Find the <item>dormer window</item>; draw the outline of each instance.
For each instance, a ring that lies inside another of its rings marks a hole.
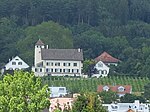
[[[103,65],[104,64],[100,63],[99,62],[98,67],[103,67]]]
[[[103,89],[103,91],[108,91],[109,89],[109,87],[108,86],[104,86]]]
[[[126,89],[122,86],[118,87],[118,92],[122,92]]]

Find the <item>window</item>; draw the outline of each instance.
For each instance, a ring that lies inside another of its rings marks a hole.
[[[42,72],[42,69],[40,67],[40,72]]]
[[[78,73],[80,71],[77,69],[72,69],[72,73]]]
[[[60,63],[58,62],[54,64],[56,65],[54,66],[60,66]]]
[[[104,64],[100,63],[99,62],[98,67],[103,67],[103,65]]]
[[[108,91],[109,89],[109,87],[108,86],[104,86],[103,89],[104,91]]]
[[[22,65],[22,62],[18,62],[18,65]]]
[[[12,65],[16,65],[16,62],[12,62]]]
[[[46,72],[49,72],[49,70],[50,69],[46,68]]]
[[[51,72],[53,72],[53,69],[51,69]]]
[[[18,61],[20,59],[14,59]]]
[[[53,63],[51,62],[47,62],[46,65],[49,66],[53,66]]]
[[[68,63],[63,63],[63,66],[70,66],[72,64]]]
[[[35,68],[35,72],[37,72],[37,68]]]
[[[64,92],[65,89],[63,88],[59,88],[59,92]]]
[[[74,63],[73,66],[77,66],[77,63]]]
[[[126,89],[122,86],[120,86],[119,88],[118,86],[118,91],[121,92],[122,92]]]

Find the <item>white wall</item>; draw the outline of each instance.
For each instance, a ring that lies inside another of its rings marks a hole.
[[[5,65],[5,70],[19,70],[17,69],[21,70],[19,69],[25,69],[29,67],[22,59],[17,56],[14,58]],[[19,63],[22,63],[20,66]],[[15,64],[14,65],[14,63],[15,63]]]
[[[49,74],[53,76],[67,76],[65,75],[70,76],[75,76],[73,75],[80,76],[81,76],[82,69],[83,65],[81,61],[66,61],[58,60],[60,61],[56,60],[44,60],[43,63],[43,67],[33,67],[32,70],[33,72],[37,72],[38,73],[34,73],[38,76],[41,74],[42,76],[45,75]],[[64,72],[64,69],[69,69],[70,71],[71,72]],[[61,72],[59,71],[60,72],[55,72],[55,69],[59,69],[60,70],[61,68]],[[66,64],[70,63],[70,66],[67,65],[65,66],[64,67],[64,63],[68,63]],[[74,66],[74,63],[78,64],[76,65],[78,66]],[[58,63],[61,65],[54,65]],[[47,72],[47,70],[48,69],[51,71]],[[50,65],[47,65],[48,62]],[[53,72],[50,70],[53,69]],[[73,70],[75,71],[72,72],[72,70]],[[53,65],[50,64],[53,63]],[[41,68],[42,72],[40,70]],[[36,69],[37,71],[34,70]],[[78,73],[77,71],[78,69]]]
[[[41,56],[41,49],[45,48],[44,47],[44,45],[40,46],[41,45],[35,45],[35,49],[34,60],[34,66],[36,66],[38,62],[39,63],[42,61]]]

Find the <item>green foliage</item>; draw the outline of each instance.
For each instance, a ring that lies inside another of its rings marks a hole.
[[[18,71],[19,72],[15,72],[13,76],[9,74],[8,74],[5,76],[4,76],[3,80],[0,81],[0,112],[20,112],[24,111],[25,112],[38,112],[50,106],[50,102],[48,98],[49,96],[49,91],[47,90],[48,86],[46,84],[43,88],[42,85],[41,81],[39,78],[35,78],[34,74],[26,72]]]
[[[78,97],[74,103],[73,108],[72,107],[73,112],[106,112],[106,110],[102,107],[100,99],[97,94],[91,93],[87,93],[89,94],[82,94],[79,96]]]
[[[150,83],[149,83],[145,85],[144,88],[144,97],[148,99],[150,99]]]
[[[102,101],[103,101],[104,104],[109,104],[115,102],[117,99],[118,98],[117,93],[110,91],[102,91],[104,92],[100,92],[99,95],[100,96]]]
[[[86,74],[90,75],[91,71],[90,73],[90,69],[94,69],[91,67],[96,64],[95,63],[94,60],[90,60],[86,59],[83,63],[83,73]]]
[[[120,102],[125,103],[132,103],[136,100],[138,100],[143,103],[145,103],[146,100],[145,99],[143,96],[137,96],[133,94],[125,94],[124,96],[120,98]]]
[[[84,59],[93,59],[101,53],[105,51],[111,54],[115,57],[120,59],[123,62],[114,71],[121,74],[128,74],[143,77],[145,76],[150,77],[149,57],[150,33],[150,1],[148,0],[82,0],[21,0],[0,0],[0,67],[4,65],[11,56],[19,55],[26,62],[31,65],[33,64],[33,55],[34,45],[36,41],[40,38],[47,44],[49,44],[50,48],[82,48],[84,53]],[[72,30],[73,36],[71,33]]]

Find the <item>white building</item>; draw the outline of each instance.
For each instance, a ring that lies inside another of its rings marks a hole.
[[[9,62],[4,66],[4,70],[22,70],[30,67],[29,66],[29,65],[25,63],[22,59],[17,56],[11,60],[9,60]]]
[[[39,39],[37,43],[35,45],[35,54],[34,59],[35,57],[34,67],[32,67],[32,71],[35,72],[35,76],[48,76],[46,75],[53,76],[81,76],[81,72],[83,65],[82,63],[83,59],[83,53],[81,49],[48,49],[48,46],[46,49],[44,43]]]
[[[50,97],[62,97],[66,95],[67,93],[66,87],[49,87],[50,91]]]
[[[108,111],[109,112],[126,112],[130,109],[134,111],[135,112],[149,112],[149,108],[148,104],[144,104],[139,102],[139,100],[135,100],[135,102],[133,103],[124,103],[110,104],[101,104],[104,106],[104,108],[105,106]]]
[[[101,61],[99,61],[99,63],[98,61],[94,67],[95,70],[96,68],[97,73],[92,75],[92,77],[97,77],[97,78],[101,77],[105,77],[108,76],[109,72],[109,67],[106,65]]]

